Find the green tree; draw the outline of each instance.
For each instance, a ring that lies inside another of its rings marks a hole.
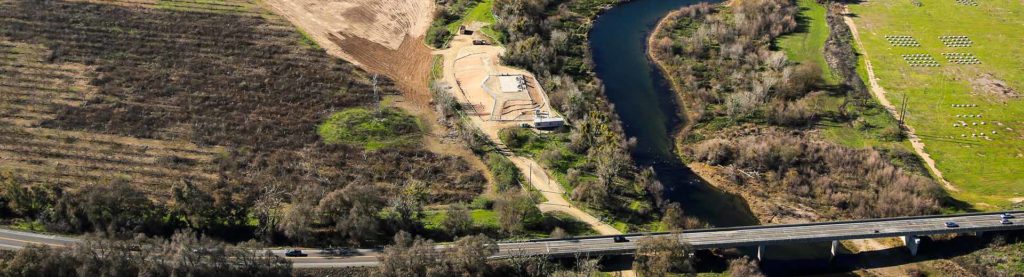
[[[102,232],[108,235],[125,235],[156,230],[163,217],[163,212],[142,192],[123,182],[114,182],[107,185],[91,185],[83,187],[73,193],[64,194],[46,220],[48,227],[61,231],[73,232],[94,231]]]
[[[185,181],[182,185],[176,186],[172,189],[172,197],[171,210],[172,214],[182,217],[189,228],[203,233],[214,225],[221,221],[218,215],[217,209],[214,206],[214,198],[208,193],[201,190],[189,181]]]
[[[420,227],[420,220],[423,216],[423,206],[427,199],[426,184],[418,180],[408,180],[398,197],[390,200],[388,207],[384,209],[384,214],[392,223],[391,227],[397,230],[414,231]]]
[[[35,219],[45,210],[52,206],[57,192],[54,186],[46,185],[29,185],[12,173],[8,172],[0,173],[0,197],[8,210],[16,215]]]

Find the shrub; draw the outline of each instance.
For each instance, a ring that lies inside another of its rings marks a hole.
[[[890,125],[882,130],[879,136],[881,140],[888,141],[901,141],[906,138],[905,133],[901,127],[897,125]]]
[[[531,142],[535,136],[532,130],[524,128],[515,127],[513,128],[506,128],[499,131],[499,137],[502,142],[507,146],[511,148],[516,149],[521,148]]]
[[[77,191],[65,194],[59,199],[54,208],[45,220],[49,229],[67,232],[84,232],[93,231],[100,232],[110,235],[129,235],[137,233],[153,233],[159,230],[161,221],[166,211],[149,200],[145,194],[133,187],[122,182],[116,182],[106,185],[92,185],[81,188]]]
[[[499,191],[503,191],[517,188],[521,182],[521,173],[517,167],[506,157],[499,153],[491,152],[487,154],[487,164],[491,171],[494,182]]]
[[[706,153],[733,153],[720,164],[768,174],[761,174],[754,178],[781,190],[789,192],[788,199],[823,211],[841,212],[833,215],[841,217],[870,218],[930,214],[939,211],[938,200],[942,197],[941,188],[925,176],[907,172],[893,165],[889,158],[872,149],[856,150],[831,143],[812,140],[804,137],[776,132],[768,132],[764,134],[743,136],[730,139],[716,139],[703,142],[694,148],[694,156],[699,161],[709,163],[723,160],[720,156]]]
[[[470,205],[471,208],[476,209],[491,209],[495,201],[486,196],[481,195],[473,199],[472,203]]]

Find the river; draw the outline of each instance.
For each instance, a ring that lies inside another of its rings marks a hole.
[[[725,227],[758,224],[756,220],[742,199],[722,192],[708,185],[682,163],[674,151],[672,132],[681,124],[675,97],[668,83],[646,54],[647,37],[660,19],[670,11],[691,4],[701,2],[694,0],[637,0],[614,8],[599,17],[590,35],[590,42],[598,75],[604,82],[607,97],[615,105],[615,109],[623,123],[626,135],[637,139],[637,146],[632,153],[639,166],[652,166],[666,189],[665,198],[682,204],[686,213],[698,217],[714,226]]]
[[[673,134],[681,123],[680,108],[676,104],[676,98],[667,81],[646,54],[647,38],[660,19],[670,11],[684,6],[701,2],[697,0],[636,0],[615,7],[600,16],[590,34],[590,44],[598,76],[603,80],[606,94],[621,119],[626,135],[637,139],[637,145],[632,154],[638,165],[644,167],[651,166],[666,189],[665,197],[682,205],[685,213],[717,227],[725,227],[759,224],[742,198],[721,191],[709,185],[683,164],[675,152]],[[786,261],[766,264],[765,270],[783,275],[812,272],[833,272],[837,270],[828,264],[828,244],[773,247],[769,254],[771,259]],[[794,267],[803,269],[791,272]],[[753,255],[749,249],[743,252]]]

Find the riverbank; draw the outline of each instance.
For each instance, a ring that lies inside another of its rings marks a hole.
[[[679,127],[672,131],[676,153],[697,176],[712,186],[727,193],[739,196],[746,202],[750,210],[761,224],[781,224],[811,222],[822,220],[821,216],[808,207],[793,203],[751,190],[749,186],[764,185],[762,184],[753,184],[741,185],[731,180],[725,168],[704,163],[691,161],[681,153],[686,138],[698,119],[695,110],[701,107],[692,106],[693,101],[687,101],[687,97],[682,88],[681,83],[670,70],[668,64],[658,58],[657,48],[652,47],[667,29],[667,23],[677,20],[681,10],[674,10],[661,19],[652,31],[647,40],[646,52],[649,60],[657,67],[662,75],[669,83],[678,107],[683,111],[679,113],[685,116]],[[732,5],[731,1],[721,5]],[[787,212],[779,215],[779,211]]]
[[[717,167],[706,167],[700,178],[713,179],[709,174],[727,177],[728,182],[717,182],[717,187],[755,197],[771,205],[759,207],[756,200],[748,199],[761,221],[789,217],[805,220],[877,217],[935,213],[939,210],[936,184],[913,171],[911,154],[898,148],[899,140],[871,138],[872,145],[849,146],[821,134],[836,129],[856,133],[883,132],[889,124],[872,122],[860,115],[868,104],[849,104],[859,96],[825,84],[816,64],[787,61],[785,52],[771,50],[768,42],[752,41],[746,37],[777,38],[800,30],[794,19],[800,10],[798,5],[784,0],[756,3],[738,2],[744,9],[723,9],[719,6],[697,5],[685,8],[662,19],[646,41],[651,45],[644,54],[654,59],[660,71],[672,82],[673,96],[688,116],[674,136],[676,153],[687,163],[706,163]],[[731,18],[760,17],[763,9],[779,10],[786,15],[770,21],[759,22],[760,29],[738,23]],[[729,34],[744,30],[761,30],[735,38]],[[914,201],[879,201],[906,198]],[[707,41],[715,41],[723,45],[715,46]]]

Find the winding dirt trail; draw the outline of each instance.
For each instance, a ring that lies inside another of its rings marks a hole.
[[[852,18],[848,16],[844,16],[844,21],[849,27],[857,45],[864,57],[865,65],[868,76],[870,91],[879,102],[895,117],[899,117],[897,109],[886,97],[887,92],[884,89],[878,82],[878,80],[875,76],[869,54],[867,52],[861,39],[856,25]],[[911,126],[904,124],[907,130],[907,134],[914,150],[925,162],[927,166],[932,173],[943,185],[948,191],[955,192],[959,192],[959,189],[954,186],[943,177],[942,173],[936,166],[935,162],[925,150],[925,145],[921,139],[916,135],[915,129]],[[847,8],[844,13],[850,13]]]

